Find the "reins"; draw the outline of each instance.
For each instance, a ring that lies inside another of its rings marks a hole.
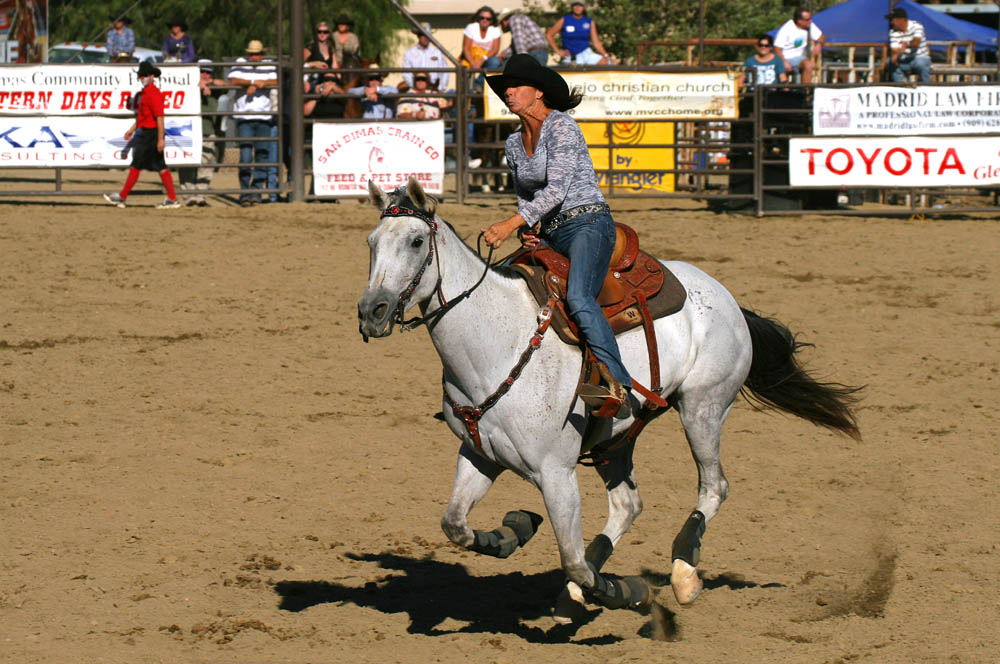
[[[442,287],[440,261],[437,261],[437,279],[435,290],[440,306],[431,313],[406,320],[404,316],[408,301],[419,285],[426,270],[434,260],[435,253],[438,253],[437,244],[438,221],[423,211],[392,204],[382,212],[381,218],[392,217],[415,217],[428,225],[431,235],[427,256],[417,273],[398,297],[393,323],[398,324],[402,332],[412,330],[422,325],[432,326],[453,307],[466,298],[481,285],[490,269],[494,248],[490,245],[483,273],[475,284],[450,301],[445,298]],[[481,244],[482,232],[477,240],[477,254],[482,257]]]

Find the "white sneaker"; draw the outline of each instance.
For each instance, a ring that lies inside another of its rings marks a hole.
[[[109,203],[119,208],[126,208],[126,203],[117,192],[112,194],[103,194],[104,199]]]
[[[164,201],[156,206],[159,209],[167,209],[180,208],[181,204],[178,200],[174,199],[165,198]]]
[[[473,169],[481,167],[482,162],[482,158],[476,158],[468,160],[468,167]]]

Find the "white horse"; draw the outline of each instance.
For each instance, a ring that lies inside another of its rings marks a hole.
[[[412,179],[389,196],[370,183],[370,200],[384,212],[369,240],[370,279],[358,307],[360,331],[364,338],[388,336],[410,306],[418,306],[443,365],[444,419],[461,442],[452,495],[441,524],[449,540],[479,553],[505,557],[532,537],[542,517],[523,511],[509,512],[501,528],[488,532],[470,529],[466,517],[504,469],[512,470],[541,490],[568,582],[556,606],[556,619],[566,623],[586,599],[610,608],[640,608],[652,601],[649,588],[640,577],[606,578],[598,572],[643,508],[632,466],[632,445],[623,446],[596,468],[608,490],[609,514],[605,527],[585,551],[576,470],[591,409],[576,397],[583,354],[551,333],[543,336],[539,307],[524,281],[506,269],[489,267],[435,212],[436,202]],[[663,397],[678,412],[699,472],[698,504],[673,542],[671,584],[679,603],[692,603],[703,586],[696,570],[704,527],[717,514],[729,491],[720,461],[720,437],[723,424],[740,390],[757,401],[856,437],[858,432],[850,407],[856,388],[812,380],[793,358],[799,344],[785,327],[742,309],[721,284],[689,263],[663,262],[684,286],[688,297],[681,311],[655,321]],[[618,336],[622,358],[635,379],[649,386],[649,356],[641,327]],[[602,421],[599,439],[608,439],[631,426],[632,419]],[[531,338],[541,337],[533,353]]]

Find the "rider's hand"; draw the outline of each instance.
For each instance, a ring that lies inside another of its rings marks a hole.
[[[539,244],[540,240],[537,234],[530,230],[526,230],[520,233],[520,238],[523,249],[532,249]]]
[[[497,248],[523,223],[519,215],[516,216],[494,224],[482,231],[485,239],[490,246]]]

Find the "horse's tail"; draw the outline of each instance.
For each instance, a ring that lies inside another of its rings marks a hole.
[[[812,345],[797,341],[792,333],[777,321],[763,317],[751,311],[741,308],[751,335],[753,358],[748,376],[741,391],[744,397],[755,407],[769,406],[803,418],[818,425],[843,433],[860,440],[860,433],[851,407],[860,400],[856,394],[864,388],[834,383],[819,382],[809,375],[797,362],[795,355],[799,348]]]

